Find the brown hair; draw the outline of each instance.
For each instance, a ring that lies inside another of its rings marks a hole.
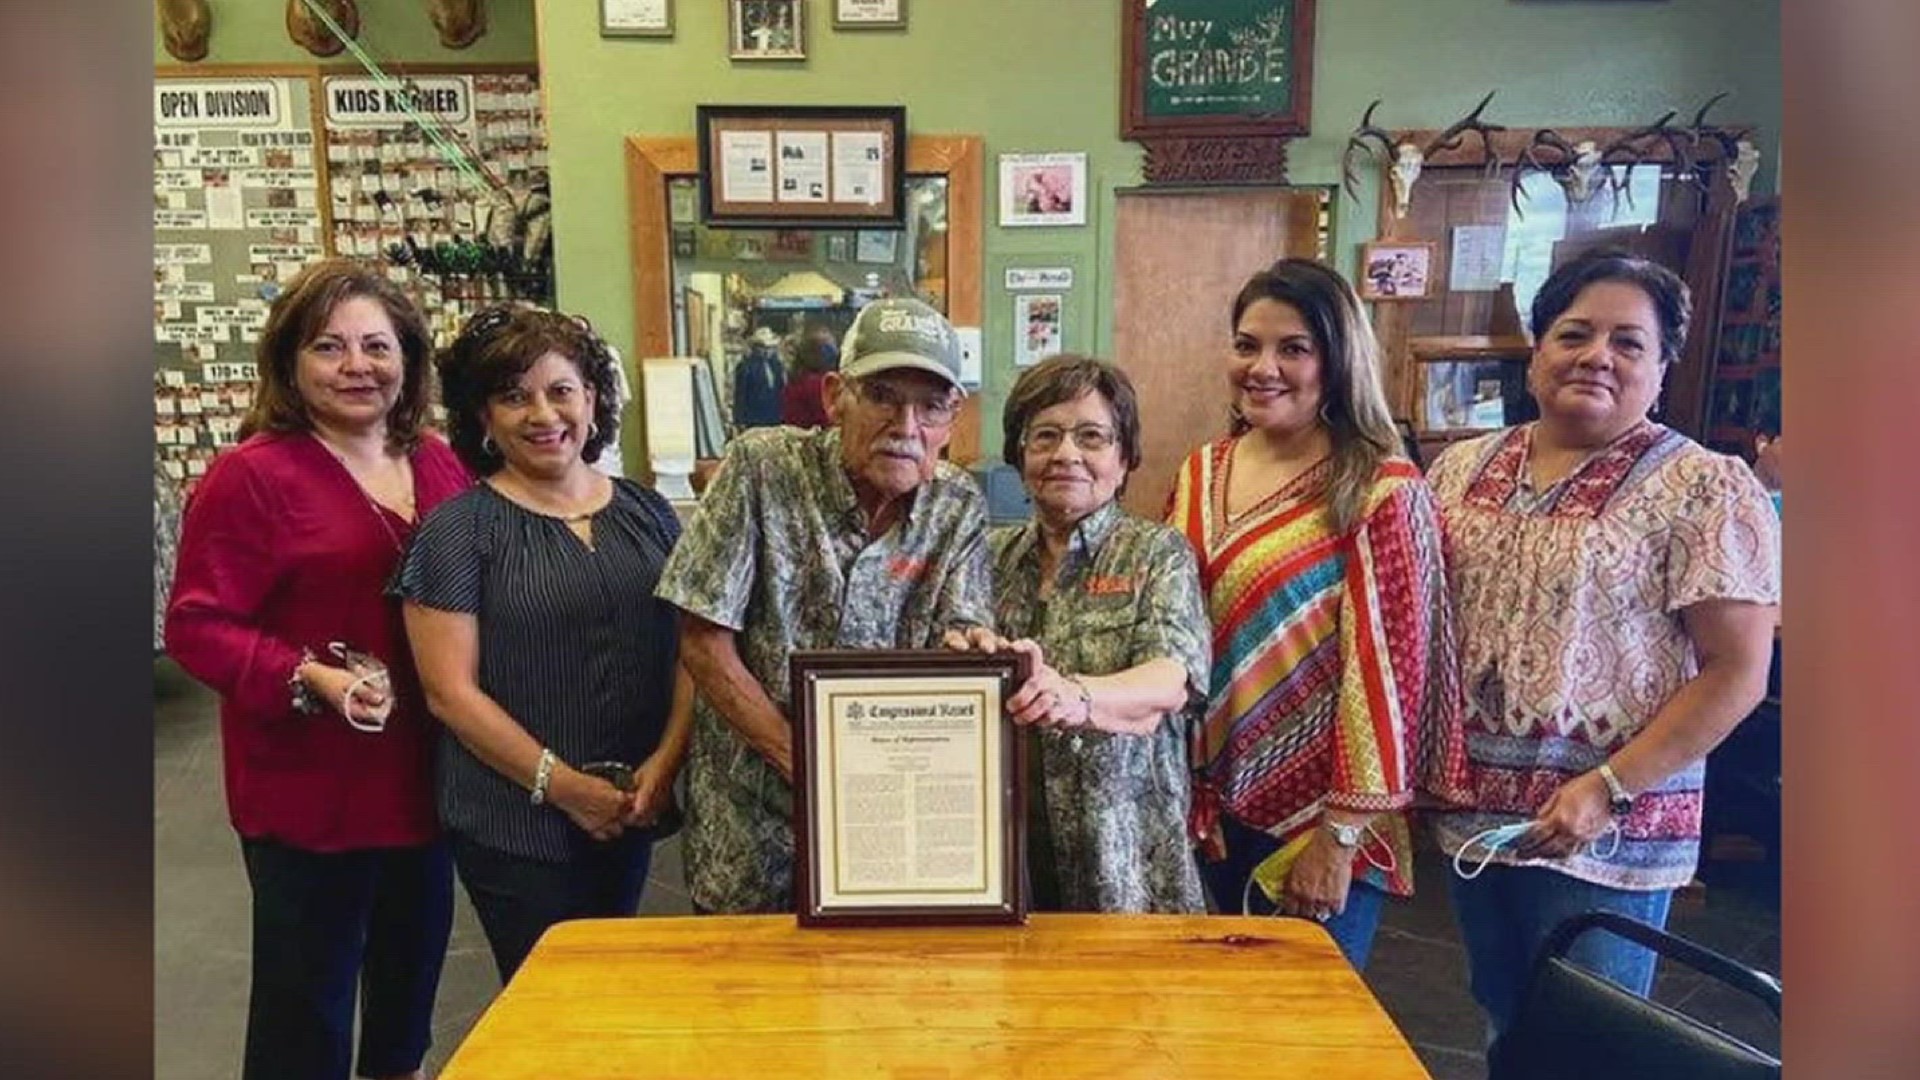
[[[1344,533],[1361,518],[1368,492],[1380,465],[1402,447],[1382,388],[1380,350],[1357,294],[1342,274],[1311,258],[1282,259],[1250,277],[1233,302],[1230,331],[1235,333],[1246,310],[1260,300],[1274,300],[1294,308],[1306,323],[1321,358],[1322,418],[1332,441],[1332,471],[1326,487],[1328,521],[1336,532]],[[1237,436],[1250,428],[1236,412],[1232,429]]]
[[[424,317],[412,300],[373,265],[339,257],[308,265],[286,284],[271,306],[256,347],[257,377],[253,402],[238,431],[242,439],[263,431],[283,432],[311,430],[312,424],[295,375],[300,351],[319,336],[337,305],[349,299],[363,296],[381,303],[392,323],[404,358],[400,393],[387,418],[388,446],[409,453],[418,443],[428,406],[428,360],[431,344]]]
[[[1137,395],[1128,375],[1111,363],[1085,355],[1064,353],[1048,357],[1021,374],[1011,390],[1003,410],[1003,459],[1017,470],[1023,466],[1021,440],[1034,415],[1054,405],[1074,401],[1089,391],[1100,393],[1112,410],[1123,461],[1129,471],[1139,468],[1142,454]]]
[[[488,441],[483,417],[490,399],[513,385],[547,353],[558,353],[572,362],[584,382],[594,390],[593,430],[581,447],[581,458],[591,464],[617,436],[619,400],[613,353],[583,317],[571,316],[524,304],[500,304],[475,314],[436,360],[447,415],[448,439],[454,451],[475,475],[490,475],[504,466],[504,458]]]

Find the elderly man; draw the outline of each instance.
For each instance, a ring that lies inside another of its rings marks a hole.
[[[825,376],[824,395],[832,425],[815,430],[759,429],[736,439],[664,570],[657,595],[682,609],[682,656],[700,691],[688,775],[687,878],[696,910],[727,913],[791,910],[793,854],[788,659],[795,649],[936,648],[947,630],[990,626],[991,598],[984,552],[985,500],[963,471],[939,459],[962,401],[957,334],[942,315],[915,299],[887,299],[867,305],[845,337],[841,369]]]

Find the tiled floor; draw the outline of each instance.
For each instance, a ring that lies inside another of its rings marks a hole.
[[[247,891],[236,842],[226,821],[213,697],[164,662],[156,665],[155,743],[156,1075],[160,1080],[229,1080],[238,1075],[247,993],[248,922]],[[1415,901],[1390,905],[1366,978],[1437,1080],[1465,1080],[1483,1075],[1484,1022],[1466,993],[1464,959],[1445,899],[1445,865],[1437,856],[1421,860]],[[1671,929],[1769,972],[1780,970],[1778,886],[1764,874],[1747,874],[1758,881],[1715,880],[1703,897],[1683,894],[1674,906]],[[477,924],[462,895],[441,985],[429,1074],[444,1062],[497,990],[497,979]],[[1777,1052],[1778,1030],[1760,1007],[1691,973],[1662,969],[1655,997]],[[643,914],[686,914],[690,907],[682,885],[678,842],[670,841],[657,848]]]

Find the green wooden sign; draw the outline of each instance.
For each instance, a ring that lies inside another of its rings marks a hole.
[[[1123,50],[1123,137],[1222,135],[1306,135],[1311,77],[1313,0],[1131,0]]]

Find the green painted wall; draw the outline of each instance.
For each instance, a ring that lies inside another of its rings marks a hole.
[[[428,16],[424,0],[360,0],[361,44],[379,63],[527,63],[535,61],[534,0],[487,0],[488,33],[464,50],[443,49]],[[212,27],[208,55],[201,64],[284,64],[353,62],[346,51],[331,58],[316,58],[292,41],[286,32],[284,0],[210,0]],[[155,64],[172,65],[179,63],[163,47],[155,20]],[[584,7],[593,6],[593,0],[571,0]]]
[[[980,134],[986,139],[988,195],[987,266],[1060,253],[1081,265],[1070,302],[1091,306],[1090,340],[1068,338],[1068,346],[1109,351],[1113,189],[1139,183],[1139,150],[1117,138],[1121,0],[911,0],[907,32],[834,32],[829,0],[808,3],[806,62],[729,62],[724,0],[677,0],[673,39],[602,39],[593,0],[539,0],[543,75],[548,97],[560,303],[590,316],[616,342],[630,349],[633,331],[622,137],[628,134],[692,134],[696,103],[904,104],[915,132]],[[1713,92],[1733,91],[1714,116],[1757,124],[1765,162],[1756,189],[1772,190],[1781,106],[1779,0],[1669,0],[1626,4],[1576,0],[1319,0],[1311,136],[1290,144],[1290,175],[1295,184],[1337,184],[1344,140],[1372,98],[1385,98],[1377,121],[1394,128],[1444,126],[1468,110],[1488,88],[1500,91],[1487,117],[1516,126],[1648,123],[1672,107],[1688,115]],[[1002,229],[991,224],[997,153],[1086,150],[1095,197],[1085,229]],[[995,272],[986,287],[987,416],[996,416],[1012,372],[1006,339],[1011,306]],[[1376,231],[1371,183],[1357,206],[1343,197],[1336,219],[1336,259],[1350,270],[1358,244]],[[997,425],[987,424],[985,450],[998,454]]]

